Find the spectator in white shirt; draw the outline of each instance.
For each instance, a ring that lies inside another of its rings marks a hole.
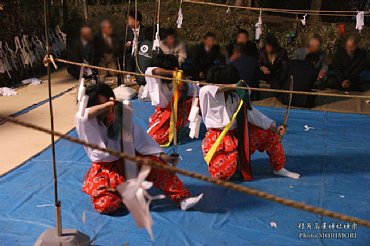
[[[165,31],[165,35],[163,40],[160,43],[160,47],[161,51],[165,54],[170,54],[175,56],[178,60],[178,62],[180,66],[180,68],[185,61],[187,57],[186,48],[186,46],[184,42],[180,41],[178,36],[176,30],[172,28],[170,28]]]

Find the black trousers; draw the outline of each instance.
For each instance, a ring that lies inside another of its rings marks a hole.
[[[359,76],[355,76],[349,80],[351,84],[349,88],[343,88],[341,85],[342,81],[340,81],[334,76],[330,76],[328,79],[327,84],[327,88],[338,89],[336,90],[347,91],[357,91],[361,92],[365,91],[369,89],[369,87],[366,83],[365,79]]]

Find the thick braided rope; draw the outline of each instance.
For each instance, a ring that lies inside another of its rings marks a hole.
[[[331,16],[338,16],[340,17],[345,16],[352,17],[357,14],[357,11],[341,11],[319,10],[300,10],[288,9],[266,8],[251,7],[243,6],[238,6],[234,5],[222,4],[217,3],[200,1],[190,0],[185,0],[182,2],[187,3],[198,4],[212,6],[229,8],[240,9],[256,11],[260,11],[277,13],[296,14],[308,14],[312,15]],[[366,16],[368,16],[367,13]]]
[[[172,173],[176,173],[217,185],[243,193],[251,195],[287,206],[328,217],[362,225],[366,227],[370,227],[370,221],[346,215],[325,209],[316,207],[292,200],[280,197],[261,191],[218,179],[213,178],[200,174],[181,169],[168,165],[163,165],[162,163],[150,160],[146,158],[130,156],[124,153],[115,151],[111,149],[103,148],[97,145],[88,143],[76,138],[55,131],[53,132],[46,128],[22,121],[16,119],[11,117],[0,115],[0,119],[2,119],[18,125],[49,134],[54,134],[54,135],[71,142],[102,151],[106,152],[117,157],[135,162],[139,165],[145,165],[156,168],[166,170]]]
[[[318,96],[329,97],[350,98],[370,100],[370,96],[364,95],[358,95],[342,94],[334,93],[316,92],[298,91],[282,90],[265,88],[241,87],[233,85],[219,84],[212,84],[202,81],[197,81],[186,79],[182,79],[178,81],[186,83],[201,85],[216,85],[223,88],[240,89],[254,91],[268,92],[279,93],[293,94],[304,95]],[[137,76],[141,76],[161,79],[166,80],[172,80],[172,78],[162,76],[154,75],[147,75],[139,73],[119,70],[108,68],[91,65],[82,63],[74,62],[63,59],[58,58],[54,58],[54,61],[62,63],[76,66],[80,66],[93,69],[105,71],[112,72],[120,74],[125,74]]]

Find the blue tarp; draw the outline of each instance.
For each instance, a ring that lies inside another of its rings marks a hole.
[[[59,196],[62,203],[63,228],[76,228],[89,235],[95,245],[182,245],[370,245],[370,229],[287,207],[258,198],[185,177],[181,177],[185,184],[194,195],[204,193],[204,200],[193,210],[184,212],[180,210],[169,200],[156,201],[152,203],[153,229],[156,241],[151,241],[145,230],[137,229],[130,215],[124,210],[113,216],[101,215],[94,211],[87,195],[81,192],[83,174],[88,170],[90,163],[82,147],[61,139],[56,145],[56,152],[59,182]],[[363,115],[330,113],[305,110],[292,110],[289,119],[289,132],[283,140],[287,158],[287,168],[302,174],[300,180],[294,180],[271,175],[266,154],[260,153],[253,155],[253,163],[254,181],[240,184],[319,207],[370,220],[370,117]],[[15,170],[0,178],[0,237],[1,245],[31,245],[44,230],[54,226],[53,187],[51,165],[51,152],[49,148]],[[184,144],[177,148],[183,159],[179,167],[208,175],[207,167],[203,160],[200,145],[202,141],[186,139]],[[147,120],[153,109],[149,104],[133,101],[134,107],[138,117],[136,122],[146,126]],[[261,110],[279,123],[284,114],[284,109],[261,108]],[[331,237],[351,236],[356,239],[320,239],[324,234],[319,233],[334,233]],[[304,124],[315,128],[309,131],[304,131]],[[72,131],[70,135],[76,137],[76,132]]]

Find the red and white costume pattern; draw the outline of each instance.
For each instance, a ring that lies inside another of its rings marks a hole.
[[[168,143],[169,139],[169,135],[170,121],[171,117],[173,96],[172,85],[171,83],[167,84],[163,83],[161,79],[146,77],[146,81],[149,95],[150,96],[152,105],[155,106],[155,111],[149,119],[149,125],[148,134],[154,138],[158,144],[163,145]],[[189,84],[185,101],[180,99],[178,103],[178,107],[176,127],[179,130],[181,126],[185,126],[188,122],[188,117],[191,109],[192,101],[194,90],[195,85]],[[147,75],[153,75],[153,71],[158,67],[148,67],[145,73]],[[181,88],[179,91],[181,92]]]
[[[202,117],[207,129],[206,135],[202,143],[202,150],[205,157],[216,140],[230,120],[237,109],[241,99],[236,93],[230,93],[226,96],[224,92],[218,92],[219,87],[209,85],[201,88],[199,94]],[[270,119],[252,106],[252,110],[247,111],[248,127],[249,137],[249,154],[251,155],[257,150],[261,152],[265,152],[269,155],[271,167],[277,171],[284,167],[285,163],[285,156],[283,148],[279,140],[279,136],[268,129],[274,121]],[[237,122],[235,120],[210,162],[208,168],[211,176],[217,178],[228,180],[234,175],[238,168],[238,161],[244,161],[239,159],[239,146],[237,134],[242,129],[237,129]],[[253,176],[249,175],[243,176],[245,180],[251,180]],[[248,139],[243,144],[248,146]],[[242,169],[244,163],[240,163]]]
[[[88,156],[92,162],[92,164],[84,179],[82,191],[89,195],[95,209],[101,213],[112,213],[122,206],[122,200],[118,192],[115,190],[116,186],[124,182],[124,168],[123,161],[108,153],[86,147],[84,147]],[[89,109],[88,107],[85,112],[85,117],[81,117],[76,113],[76,129],[81,140],[98,145],[104,148],[109,148],[117,151],[121,151],[120,144],[120,140],[113,140],[108,138],[108,128],[96,118],[88,119],[87,117]],[[190,197],[190,192],[186,189],[181,181],[177,176],[166,171],[152,168],[147,180],[153,182],[154,186],[161,190],[172,200],[177,204],[184,199]],[[162,162],[167,165],[159,156],[162,151],[161,147],[137,124],[133,124],[133,131],[134,145],[137,155],[149,158],[153,160]]]

